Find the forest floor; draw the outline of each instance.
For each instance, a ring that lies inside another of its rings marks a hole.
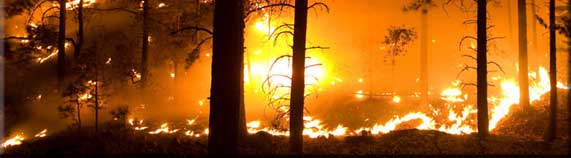
[[[547,123],[548,113],[547,109],[548,101],[545,96],[541,101],[535,102],[533,111],[524,113],[517,109],[500,122],[501,126],[494,130],[486,140],[481,141],[477,134],[463,135],[454,135],[432,130],[398,130],[385,134],[372,136],[363,132],[361,136],[304,138],[304,153],[320,155],[324,154],[363,155],[375,154],[388,155],[410,154],[417,155],[479,155],[483,154],[492,155],[548,155],[564,157],[568,152],[568,125],[566,120],[569,116],[567,110],[566,94],[561,94],[560,99],[558,121],[558,137],[553,143],[546,143],[542,140]],[[98,155],[203,155],[207,153],[207,137],[190,137],[183,134],[164,134],[152,135],[131,129],[105,124],[97,134],[92,133],[93,129],[84,128],[82,132],[73,129],[52,134],[42,139],[37,139],[24,142],[20,145],[10,147],[5,150],[5,155]],[[241,152],[255,155],[260,154],[265,155],[288,154],[288,137],[280,136],[272,136],[264,132],[259,132],[248,136],[240,147]]]

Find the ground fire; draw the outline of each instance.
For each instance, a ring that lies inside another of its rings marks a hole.
[[[569,136],[571,125],[569,96],[571,59],[570,46],[571,2],[548,0],[491,1],[431,0],[376,1],[288,0],[193,1],[161,0],[114,1],[108,0],[7,0],[6,7],[3,64],[5,68],[3,120],[5,124],[1,149],[6,155],[87,154],[100,153],[104,155],[131,154],[220,155],[249,154],[378,154],[385,155],[406,154],[481,155],[512,154],[567,156],[571,148]]]

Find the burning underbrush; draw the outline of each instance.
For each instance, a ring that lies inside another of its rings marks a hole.
[[[481,142],[476,133],[466,134],[459,134],[443,131],[444,128],[434,129],[430,123],[436,120],[449,118],[438,118],[431,121],[432,117],[419,112],[401,116],[396,116],[382,125],[376,124],[367,128],[362,128],[357,130],[339,125],[334,128],[329,128],[323,121],[310,117],[305,118],[305,141],[304,150],[311,154],[483,154],[562,154],[566,153],[567,129],[566,118],[568,118],[565,98],[568,90],[559,90],[560,99],[558,121],[558,139],[547,149],[541,138],[547,125],[549,95],[542,95],[539,100],[533,102],[533,112],[523,113],[520,107],[511,105],[509,114],[499,122],[498,128],[492,130],[492,135],[485,141]],[[207,140],[207,121],[201,116],[196,118],[169,122],[148,121],[132,118],[124,121],[115,120],[104,124],[98,133],[93,133],[94,129],[90,127],[85,127],[80,131],[73,129],[55,133],[50,133],[46,130],[41,131],[33,137],[25,140],[23,134],[12,139],[20,143],[6,148],[6,154],[143,154],[206,154]],[[270,128],[261,121],[251,121],[247,123],[249,135],[243,142],[240,149],[245,153],[264,154],[288,154],[288,133]],[[443,125],[440,127],[453,127],[453,125]]]
[[[509,114],[506,118],[500,121],[501,126],[494,132],[500,135],[505,135],[522,138],[533,140],[542,140],[545,135],[549,118],[549,94],[541,96],[541,99],[533,104],[531,111],[527,112],[523,111],[521,107],[517,107],[515,106],[511,108],[514,112]],[[569,140],[568,131],[568,122],[569,116],[568,112],[569,104],[567,100],[568,90],[558,90],[557,125],[557,137],[563,141]]]

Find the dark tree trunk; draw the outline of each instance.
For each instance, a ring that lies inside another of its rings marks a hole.
[[[66,70],[66,62],[65,47],[66,19],[66,7],[65,9],[66,0],[59,0],[60,9],[59,20],[58,44],[58,58],[57,65],[58,85],[59,90],[63,90],[64,85],[64,81]]]
[[[302,132],[304,127],[303,120],[304,98],[304,83],[305,60],[306,40],[307,18],[307,12],[308,0],[296,0],[295,3],[294,30],[293,59],[292,68],[293,66],[292,75],[292,86],[291,90],[290,113],[290,149],[292,153],[303,153],[303,137]]]
[[[527,35],[527,31],[526,0],[518,0],[518,20],[519,52],[519,77],[520,99],[520,104],[526,111],[530,110],[529,92],[528,73],[528,55],[527,42],[528,44]]]
[[[557,81],[556,76],[556,46],[555,13],[555,0],[549,0],[549,17],[550,21],[549,25],[550,43],[550,54],[549,52],[550,60],[549,74],[550,78],[550,103],[549,120],[549,124],[545,139],[548,142],[552,142],[556,137],[556,129],[557,107],[557,89],[556,85]]]
[[[146,89],[148,80],[148,67],[147,69],[148,63],[148,53],[149,39],[148,41],[149,35],[148,18],[149,6],[150,0],[144,0],[143,7],[143,14],[142,31],[143,29],[142,38],[142,46],[141,67],[141,87],[143,91]]]
[[[78,23],[78,31],[77,36],[78,34],[78,40],[75,47],[74,48],[74,57],[76,60],[79,56],[83,45],[84,39],[84,34],[83,11],[83,0],[80,0],[78,6],[78,13],[77,17]]]
[[[422,28],[421,35],[421,53],[420,57],[421,61],[420,60],[421,70],[420,74],[421,98],[421,106],[428,106],[428,15],[428,11],[427,7],[422,9],[421,21],[422,25],[421,30]]]
[[[478,122],[477,120],[478,128],[478,132],[481,138],[486,138],[488,134],[489,123],[488,120],[488,113],[487,90],[487,14],[487,0],[478,0],[477,5],[478,9],[477,10],[477,108],[478,112],[477,114]]]
[[[229,155],[238,153],[238,138],[240,134],[239,130],[241,97],[243,77],[243,65],[244,51],[243,47],[244,41],[243,37],[245,24],[244,23],[244,2],[240,0],[215,0],[213,45],[212,64],[212,74],[210,102],[209,135],[208,153],[212,155]]]

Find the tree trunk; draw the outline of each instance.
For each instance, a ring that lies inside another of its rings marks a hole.
[[[209,154],[214,155],[229,155],[238,153],[238,138],[240,134],[239,130],[241,97],[243,77],[244,39],[244,5],[242,0],[215,0],[213,47],[212,61],[210,107],[208,150]]]
[[[306,40],[307,18],[307,12],[308,0],[296,0],[295,3],[294,30],[293,58],[292,71],[292,86],[291,90],[290,113],[290,150],[292,153],[296,153],[300,154],[303,153],[303,137],[302,133],[304,126],[303,121],[304,99],[304,95],[305,81],[304,83],[305,75],[305,60]]]
[[[143,3],[143,14],[142,31],[143,29],[142,38],[142,47],[141,68],[141,87],[143,91],[147,88],[148,76],[148,67],[147,69],[148,63],[148,57],[149,35],[148,18],[149,6],[150,0],[144,0]]]
[[[478,128],[478,132],[481,138],[486,138],[488,134],[489,123],[488,120],[488,113],[487,90],[487,14],[487,0],[478,0],[477,5],[478,9],[477,10],[477,108],[478,112],[477,114],[478,122],[477,120]]]
[[[531,107],[530,108],[529,94],[528,71],[528,63],[527,42],[528,44],[527,37],[527,31],[526,0],[518,0],[518,20],[519,52],[519,77],[520,99],[520,103],[525,111],[529,111]]]
[[[423,8],[422,11],[421,24],[422,22],[421,29],[421,52],[420,59],[421,59],[420,63],[421,67],[420,66],[421,73],[420,71],[421,101],[421,106],[424,106],[423,107],[428,105],[428,16],[428,12],[427,8]]]
[[[58,84],[58,88],[59,90],[63,90],[64,86],[64,81],[66,70],[66,62],[65,47],[66,19],[66,7],[65,9],[66,0],[59,0],[60,9],[59,20],[58,44],[58,57],[57,66]]]
[[[84,34],[83,11],[83,0],[79,0],[78,9],[78,13],[77,17],[78,23],[78,40],[75,47],[73,48],[75,49],[74,53],[74,57],[76,60],[79,56],[83,45],[84,38]]]
[[[555,0],[549,0],[549,17],[550,21],[549,25],[550,43],[550,54],[549,52],[550,60],[549,74],[550,76],[550,103],[549,120],[549,124],[545,139],[548,142],[552,142],[556,137],[556,129],[557,107],[557,89],[556,85],[557,81],[556,74],[556,46],[555,13]]]

